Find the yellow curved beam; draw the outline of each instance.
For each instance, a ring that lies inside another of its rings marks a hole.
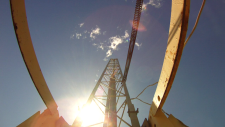
[[[34,49],[32,43],[28,26],[26,15],[25,4],[24,0],[10,0],[11,10],[12,17],[13,21],[14,28],[22,56],[27,68],[33,82],[39,94],[47,107],[51,112],[54,115],[58,115],[57,106],[57,105],[46,83],[37,60]]]
[[[155,116],[159,110],[161,110],[165,102],[171,88],[178,68],[182,53],[188,25],[189,12],[190,6],[190,0],[172,0],[171,14],[170,25],[169,34],[166,52],[165,54],[163,66],[161,72],[161,73],[158,84],[153,100],[150,110],[150,114],[148,115]]]

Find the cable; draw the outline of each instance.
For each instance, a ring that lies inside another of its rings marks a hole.
[[[144,89],[136,98],[140,96],[148,87],[156,85],[158,82],[155,83],[150,85],[149,85],[145,88]]]
[[[143,90],[139,95],[138,93],[138,96],[134,98],[131,98],[131,100],[137,99],[142,102],[149,105],[152,105],[138,98],[148,87],[156,85],[158,82],[155,83],[150,85],[149,85],[145,88]]]
[[[148,87],[156,85],[158,82],[155,83],[150,85],[148,85],[136,98],[138,98],[145,90],[145,89],[149,88]]]
[[[143,103],[147,104],[148,105],[152,105],[138,98],[148,87],[156,85],[158,82],[155,83],[150,85],[149,85],[145,88],[143,90],[139,95],[138,93],[138,96],[134,98],[131,98],[131,100],[137,99],[138,100],[142,102]],[[167,115],[169,116],[169,114],[162,109],[162,112]]]
[[[148,105],[152,105],[138,98],[134,98],[137,99],[142,102]]]
[[[132,100],[137,99],[143,103],[144,103],[151,106],[152,105],[138,98],[132,98]],[[169,114],[162,109],[162,112],[168,116],[171,115]]]
[[[200,10],[198,15],[194,26],[191,33],[190,34],[184,43],[184,47],[185,47],[190,38],[194,32],[196,28],[200,17],[205,4],[206,0],[203,0]]]
[[[143,103],[144,103],[151,106],[152,105],[138,98],[132,98],[132,100],[137,99]],[[171,115],[169,114],[162,109],[162,112],[168,116]]]
[[[158,82],[155,83],[150,85],[149,85],[145,88],[143,90],[139,95],[138,93],[138,96],[134,98],[131,98],[131,100],[137,99],[142,102],[149,105],[152,105],[138,98],[148,87],[156,85]]]

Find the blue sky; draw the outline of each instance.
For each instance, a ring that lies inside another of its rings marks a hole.
[[[114,58],[118,58],[123,71],[125,65],[129,43],[125,41],[129,38],[131,31],[131,26],[130,22],[133,18],[135,4],[135,0],[116,0],[112,1],[100,0],[82,0],[46,1],[42,0],[36,1],[30,1],[26,0],[26,5],[27,17],[31,36],[34,48],[43,74],[52,94],[58,105],[60,114],[71,125],[79,106],[82,106],[86,101],[107,63],[107,59]],[[193,127],[197,127],[201,126],[208,127],[215,126],[219,127],[225,126],[224,120],[225,116],[224,81],[225,71],[225,45],[224,41],[225,25],[224,10],[225,0],[219,0],[213,1],[207,0],[198,25],[194,33],[184,49],[176,77],[166,102],[163,108],[166,112],[170,113],[187,125]],[[0,60],[0,126],[11,127],[18,125],[39,110],[43,111],[46,107],[38,94],[28,73],[22,58],[17,42],[12,23],[9,1],[0,0]],[[171,1],[162,0],[160,1],[155,0],[153,4],[149,4],[143,12],[141,18],[141,23],[143,27],[138,33],[127,81],[127,86],[131,97],[136,97],[145,87],[158,81],[162,66],[167,42],[169,28]],[[191,1],[189,24],[187,35],[190,33],[201,5],[201,0]],[[138,116],[140,123],[148,116],[149,106],[135,100],[133,103],[140,112]],[[146,102],[151,103],[156,87],[156,85],[147,89],[140,97]],[[144,3],[148,3],[148,0],[144,0]]]

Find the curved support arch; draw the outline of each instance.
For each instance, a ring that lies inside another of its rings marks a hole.
[[[171,14],[170,25],[169,34],[166,52],[165,54],[163,66],[161,72],[161,73],[154,97],[153,98],[152,104],[150,110],[149,117],[152,116],[157,116],[160,112],[165,102],[173,83],[179,64],[184,46],[184,43],[187,31],[188,26],[188,22],[190,5],[190,0],[172,0]]]
[[[28,71],[35,86],[37,90],[43,101],[52,114],[58,116],[58,112],[57,107],[58,107],[46,83],[42,73],[33,47],[32,42],[30,35],[28,24],[26,16],[25,1],[23,0],[10,0],[11,12],[14,28],[18,43],[22,56]]]

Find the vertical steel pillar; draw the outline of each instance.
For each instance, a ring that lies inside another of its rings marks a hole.
[[[113,89],[116,89],[115,77],[113,74],[110,79],[109,87],[112,88],[112,89],[108,89],[108,95],[107,99],[108,97],[107,101],[109,102],[109,112],[108,127],[116,127],[117,125],[117,119],[116,104],[116,91],[114,90]]]
[[[109,102],[107,97],[107,100],[105,110],[105,116],[104,120],[103,127],[107,127],[108,123],[109,116],[108,118],[109,110]]]
[[[117,63],[116,59],[111,59],[113,60],[109,60],[111,61],[111,65],[112,73],[111,73],[109,85],[110,89],[108,89],[108,93],[106,105],[105,114],[105,118],[103,127],[116,127],[117,125],[117,116],[116,95],[116,76],[115,78],[116,70],[116,61]]]

